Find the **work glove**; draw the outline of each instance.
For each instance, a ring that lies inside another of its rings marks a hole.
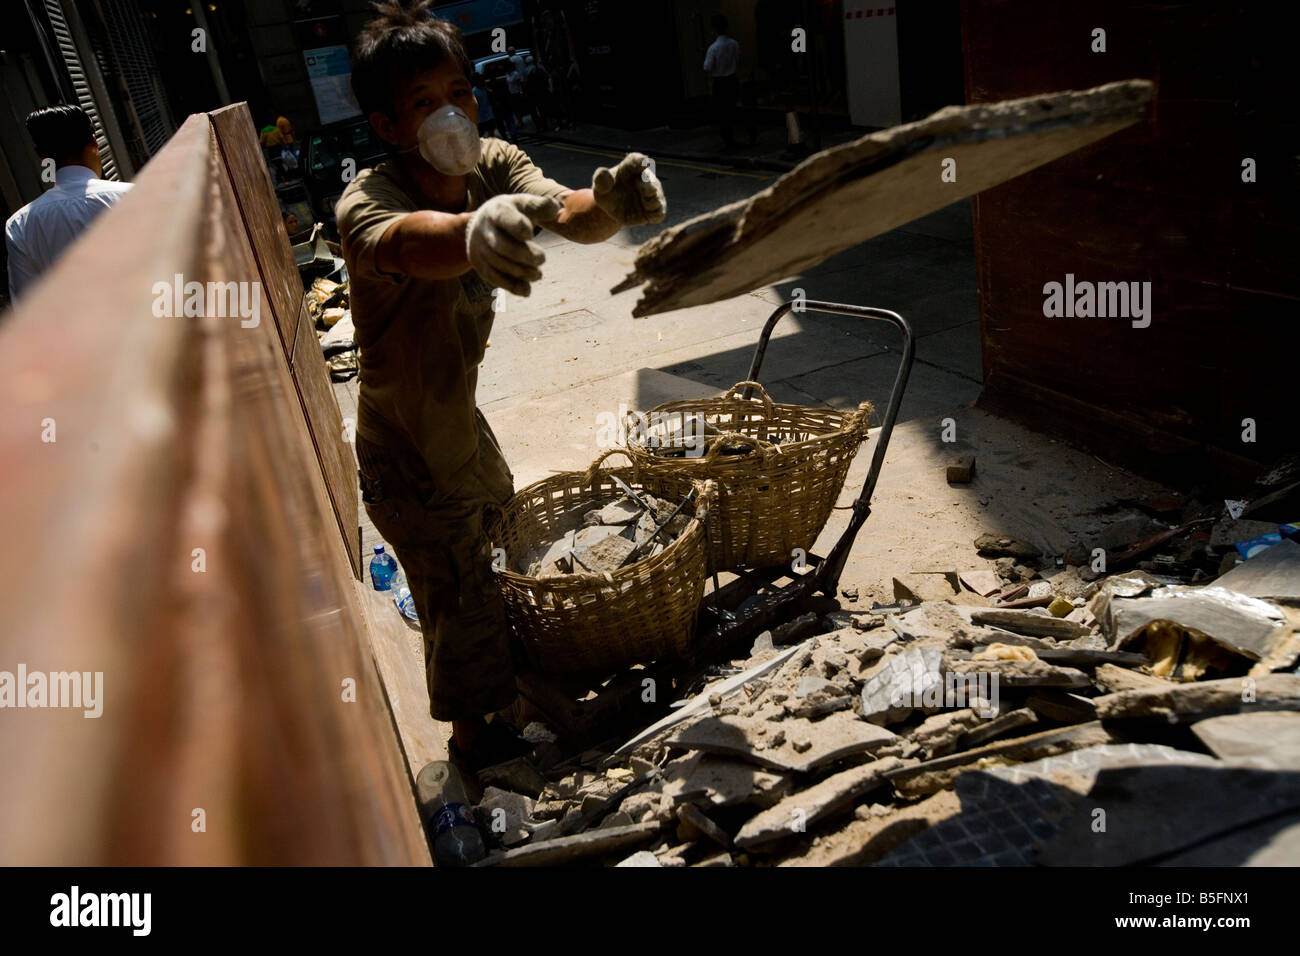
[[[660,222],[665,218],[666,200],[662,186],[645,154],[630,153],[612,170],[606,167],[598,168],[593,175],[592,186],[596,204],[622,226],[633,226]]]
[[[500,287],[517,296],[525,297],[530,294],[530,284],[541,278],[540,266],[545,260],[545,253],[532,241],[535,224],[552,221],[558,217],[562,207],[555,198],[524,194],[510,194],[492,197],[475,211],[468,225],[466,243],[468,261],[479,276],[490,285]]]

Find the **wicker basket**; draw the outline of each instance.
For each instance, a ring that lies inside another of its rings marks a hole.
[[[537,670],[545,674],[606,674],[631,664],[688,656],[695,618],[703,595],[707,563],[704,520],[717,489],[712,483],[687,483],[681,498],[669,499],[679,503],[694,486],[698,497],[683,513],[693,515],[684,532],[657,554],[603,575],[579,573],[537,579],[504,568],[497,573],[513,628]],[[579,506],[606,503],[624,496],[612,477],[617,476],[635,490],[643,489],[635,468],[600,469],[606,457],[627,452],[616,448],[599,457],[585,473],[560,473],[519,490],[500,510],[488,513],[487,532],[494,544],[512,555],[554,537],[553,530]]]
[[[666,403],[648,412],[649,428],[629,430],[629,453],[650,493],[676,501],[696,481],[712,479],[718,482],[718,500],[710,518],[711,570],[771,567],[792,561],[794,549],[810,550],[833,509],[860,444],[866,439],[872,406],[865,402],[852,412],[774,403],[758,382],[740,382],[719,397]],[[710,428],[711,446],[705,455],[692,458],[657,456],[652,449],[676,425],[701,416]],[[742,388],[755,388],[758,400],[741,398]],[[721,454],[724,448],[750,448],[745,454]]]

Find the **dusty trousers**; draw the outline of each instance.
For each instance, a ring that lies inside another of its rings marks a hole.
[[[476,410],[479,449],[468,478],[452,491],[436,488],[424,463],[414,449],[393,449],[355,436],[363,503],[377,530],[390,545],[410,587],[423,634],[426,677],[432,718],[444,721],[469,719],[507,708],[517,696],[505,606],[493,574],[491,549],[483,528],[484,510],[489,504],[503,505],[513,491],[513,477],[482,413]]]

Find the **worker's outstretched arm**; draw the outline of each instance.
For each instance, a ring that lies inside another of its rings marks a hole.
[[[591,188],[572,191],[563,195],[564,210],[554,222],[542,224],[547,228],[571,240],[586,243],[600,242],[612,236],[623,226],[635,226],[664,221],[666,202],[662,186],[649,159],[640,153],[630,153],[613,169],[602,167],[594,172]]]
[[[381,272],[430,279],[452,278],[469,271],[471,265],[467,252],[466,236],[473,213],[454,214],[430,210],[408,213],[387,229],[376,248],[375,265]]]

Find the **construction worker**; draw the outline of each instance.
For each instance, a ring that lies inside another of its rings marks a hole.
[[[357,177],[344,191],[336,210],[360,355],[360,384],[355,444],[366,511],[405,569],[423,631],[427,682],[432,717],[452,723],[451,756],[473,770],[522,752],[518,735],[483,717],[511,707],[517,696],[503,600],[493,577],[491,549],[483,527],[485,507],[504,503],[513,492],[513,476],[475,400],[477,374],[492,324],[494,288],[525,297],[540,276],[545,256],[531,240],[538,225],[578,243],[608,240],[620,227],[662,221],[666,209],[662,188],[644,156],[630,154],[613,169],[596,169],[592,188],[571,189],[546,177],[521,149],[496,138],[480,139],[471,65],[457,27],[429,16],[430,2],[380,4],[354,46],[352,84],[359,105],[394,157]]]

